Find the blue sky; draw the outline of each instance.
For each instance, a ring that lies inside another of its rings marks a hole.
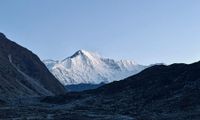
[[[160,62],[167,63],[181,62],[190,63],[200,60],[200,0],[0,0],[0,31],[6,34],[9,38],[33,51],[35,53],[42,59],[63,59],[78,50],[83,49],[91,51],[95,51],[106,57],[117,59],[132,59],[142,64],[148,64]]]

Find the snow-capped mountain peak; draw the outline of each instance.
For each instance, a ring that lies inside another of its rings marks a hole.
[[[133,61],[129,60],[125,60],[115,61],[116,60],[101,57],[98,53],[91,52],[84,50],[79,50],[72,55],[73,56],[68,57],[65,59],[60,61],[48,60],[44,60],[44,62],[48,68],[58,80],[65,85],[73,84],[88,83],[97,84],[103,82],[111,82],[115,80],[119,80],[125,78],[129,76],[137,73],[146,68],[146,66],[139,65],[137,64]]]
[[[73,54],[70,58],[74,58],[78,56],[85,56],[89,58],[94,57],[100,57],[100,55],[96,53],[87,51],[85,50],[79,50]]]

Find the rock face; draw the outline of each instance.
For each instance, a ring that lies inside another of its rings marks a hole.
[[[60,83],[48,70],[45,66],[40,60],[37,56],[27,49],[22,47],[6,38],[5,34],[0,33],[0,96],[1,98],[12,97],[18,97],[37,96],[50,95],[61,94],[65,93],[64,87]]]
[[[146,68],[148,67],[146,66],[140,65],[135,63],[134,61],[126,60],[116,61],[112,59],[104,58],[97,54],[92,52],[89,52],[84,50],[80,50],[76,52],[76,53],[69,57],[61,61],[47,60],[43,61],[55,77],[60,80],[60,81],[63,85],[82,84],[98,84],[103,82],[106,83],[113,82],[111,81],[123,79],[129,76],[136,74]]]

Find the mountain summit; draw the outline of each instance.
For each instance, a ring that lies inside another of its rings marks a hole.
[[[76,52],[71,56],[66,58],[66,59],[59,61],[49,60],[45,60],[43,61],[55,77],[60,80],[61,83],[65,85],[78,84],[83,83],[98,84],[102,82],[106,83],[111,82],[115,80],[119,80],[125,78],[129,76],[137,73],[146,68],[146,66],[143,66],[138,64],[133,61],[127,60],[116,61],[112,59],[106,58],[101,57],[98,53],[91,52],[84,50],[79,50]]]
[[[73,54],[70,58],[73,58],[80,55],[89,57],[90,56],[97,56],[95,57],[99,56],[97,53],[89,52],[85,50],[79,50]]]

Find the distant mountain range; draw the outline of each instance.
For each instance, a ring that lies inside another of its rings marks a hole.
[[[118,61],[111,59],[102,57],[96,53],[90,52],[84,50],[80,50],[76,52],[71,56],[65,59],[60,61],[50,60],[45,60],[43,61],[52,74],[64,85],[85,84],[94,84],[105,83],[109,83],[116,80],[120,80],[132,75],[136,74],[148,67],[147,66],[141,65],[138,64],[133,61],[127,60],[122,60]]]
[[[37,56],[27,49],[11,41],[2,33],[0,33],[0,98],[10,98],[34,96],[42,96],[60,94],[66,93],[63,85],[50,73],[46,67],[40,60]]]
[[[67,91],[70,92],[79,92],[87,90],[95,89],[100,87],[104,85],[105,85],[105,83],[95,84],[90,84],[82,83],[82,84],[68,85],[65,86]]]

